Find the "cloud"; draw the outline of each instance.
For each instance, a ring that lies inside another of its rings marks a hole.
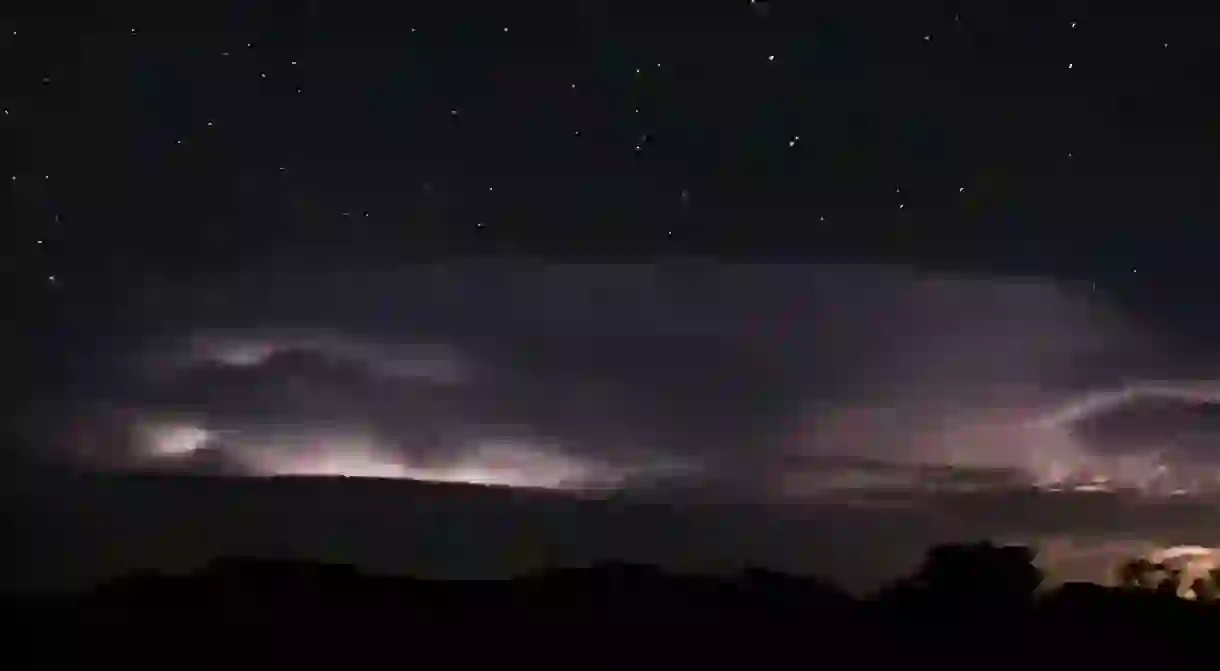
[[[320,372],[327,367],[335,368],[362,369],[384,377],[426,380],[439,384],[458,384],[465,374],[459,356],[451,348],[436,344],[391,345],[370,343],[331,332],[314,330],[268,330],[244,334],[230,330],[211,332],[205,329],[196,329],[189,338],[185,359],[196,365],[210,365],[223,368],[247,368],[272,365],[284,368],[300,367],[307,373],[311,368]]]
[[[162,348],[161,371],[122,401],[125,413],[110,412],[85,420],[94,430],[109,423],[119,428],[107,438],[110,458],[92,461],[101,465],[258,475],[324,475],[395,478],[564,489],[610,488],[650,473],[679,468],[678,460],[625,447],[617,453],[594,454],[569,447],[582,437],[562,432],[573,425],[561,409],[529,401],[536,389],[510,374],[472,365],[452,347],[417,344],[388,346],[342,335],[279,331],[215,335],[197,333],[185,339],[182,348]]]
[[[596,473],[685,473],[691,483],[724,495],[792,501],[853,489],[946,486],[938,467],[951,466],[955,482],[1009,484],[1067,480],[1099,465],[1099,456],[1120,452],[1114,431],[1096,430],[1104,414],[1133,400],[1123,389],[1190,370],[1195,356],[1094,292],[1050,281],[937,275],[906,268],[749,266],[684,263],[656,266],[545,265],[511,262],[420,266],[389,272],[236,275],[158,291],[165,302],[146,301],[150,322],[179,335],[150,346],[148,339],[132,340],[131,372],[111,378],[105,401],[123,409],[129,425],[193,427],[212,436],[207,458],[231,468],[402,473],[409,467],[435,474],[499,444],[547,462],[559,473],[569,461]],[[1107,467],[1118,480],[1135,481],[1158,467],[1142,448]],[[1195,421],[1183,414],[1163,413],[1150,423],[1178,437],[1170,424]],[[145,437],[140,454],[156,452]]]
[[[1216,357],[1149,326],[1096,291],[1044,280],[948,276],[903,268],[755,266],[679,263],[656,266],[564,266],[505,262],[419,266],[393,271],[250,273],[157,287],[156,295],[132,296],[124,337],[78,333],[67,389],[84,402],[47,406],[44,442],[75,465],[112,470],[151,468],[220,475],[322,474],[486,483],[564,490],[561,495],[609,489],[647,501],[695,501],[711,506],[643,506],[631,523],[620,522],[619,506],[586,518],[513,509],[490,525],[483,514],[452,512],[453,527],[469,526],[439,566],[503,557],[520,544],[495,530],[533,524],[578,558],[677,556],[696,563],[757,561],[776,568],[815,571],[866,588],[909,567],[930,543],[986,537],[1051,545],[1056,565],[1093,570],[1128,550],[1182,544],[1219,545],[1213,501],[1189,475],[1210,474],[1213,388],[1220,389]],[[327,548],[350,527],[336,503],[268,494],[261,517],[232,513],[226,479],[205,509],[191,492],[152,484],[132,500],[104,484],[108,524],[131,529],[133,554],[174,514],[199,521],[198,544],[231,532],[254,544],[283,526],[282,544]],[[411,523],[426,534],[430,519],[397,502],[412,486],[360,480],[342,491],[383,490],[361,510],[387,522],[354,541],[374,563],[385,558],[385,541]],[[1155,494],[1072,492],[1073,485],[1094,486],[1097,475]],[[47,499],[80,496],[75,477]],[[338,519],[322,533],[312,520],[330,512]],[[83,539],[94,522],[64,521]],[[1195,496],[1162,496],[1180,488],[1195,490]],[[202,477],[189,487],[211,488],[214,479]],[[396,549],[404,563],[417,543]],[[674,520],[653,525],[663,507]]]
[[[1193,457],[1217,460],[1220,456],[1220,383],[1143,383],[1103,398],[1091,407],[1083,402],[1069,410],[1084,409],[1070,417],[1069,424],[1074,434],[1097,450],[1114,452],[1135,451],[1155,449],[1180,452]]]

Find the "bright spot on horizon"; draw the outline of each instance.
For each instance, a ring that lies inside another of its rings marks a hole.
[[[153,425],[144,428],[146,449],[154,456],[172,457],[192,454],[204,446],[212,437],[212,433],[201,427],[189,425]]]
[[[569,456],[557,451],[514,442],[489,440],[454,456],[424,463],[410,463],[405,456],[379,446],[367,438],[335,436],[277,440],[273,437],[255,444],[239,440],[220,446],[251,477],[316,476],[395,479],[562,490],[574,490],[618,486],[626,474],[609,466]],[[189,443],[189,435],[183,434],[176,436],[172,445],[182,448]],[[160,455],[173,454],[168,447],[159,451]]]

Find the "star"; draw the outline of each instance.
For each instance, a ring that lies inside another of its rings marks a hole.
[[[1075,28],[1077,26],[1077,22],[1076,21],[1072,21],[1070,24],[1071,28]]]
[[[769,55],[768,57],[768,61],[773,61],[775,60],[775,56],[773,55]]]
[[[290,61],[290,65],[295,66],[299,63],[298,62],[294,60],[292,61]]]
[[[964,187],[959,187],[959,193],[965,192],[964,191]]]
[[[922,39],[926,42],[930,41],[931,37],[930,35],[925,35]]]

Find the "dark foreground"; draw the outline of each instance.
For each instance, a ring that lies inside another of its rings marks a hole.
[[[393,661],[396,665],[459,665],[476,660],[563,666],[662,664],[790,664],[813,667],[907,664],[1080,667],[1116,664],[1124,668],[1187,657],[1211,669],[1220,648],[1220,601],[1177,599],[1170,590],[1071,584],[1050,592],[1037,592],[1041,577],[1028,550],[981,545],[936,548],[918,572],[863,600],[819,581],[750,569],[730,578],[668,575],[650,567],[620,564],[544,572],[498,582],[439,582],[362,575],[349,567],[241,559],[219,560],[192,576],[133,575],[80,595],[10,597],[7,603],[17,646],[40,650],[44,661],[57,657],[176,659],[184,663],[260,655],[291,664],[343,659],[349,664]]]

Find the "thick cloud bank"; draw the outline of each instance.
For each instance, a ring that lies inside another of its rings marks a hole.
[[[1216,458],[1213,421],[1201,408],[1220,399],[1204,359],[1141,327],[1138,316],[1119,312],[1095,291],[1041,281],[934,276],[904,269],[770,266],[555,266],[509,263],[414,267],[395,272],[265,274],[219,277],[132,297],[158,335],[132,338],[103,379],[89,382],[100,393],[62,418],[55,446],[74,463],[109,468],[164,468],[257,475],[320,474],[409,478],[583,490],[685,483],[715,495],[799,501],[858,490],[1091,484],[1164,492],[1207,486]]]
[[[679,462],[633,453],[630,445],[572,452],[563,436],[544,432],[574,420],[559,411],[538,419],[539,410],[521,402],[521,390],[507,377],[473,369],[452,348],[426,345],[394,346],[374,345],[337,335],[282,330],[270,333],[197,333],[145,364],[151,376],[119,405],[109,404],[86,416],[64,446],[76,461],[106,468],[139,468],[248,475],[321,475],[396,478],[563,489],[614,488],[630,480],[680,467]]]

